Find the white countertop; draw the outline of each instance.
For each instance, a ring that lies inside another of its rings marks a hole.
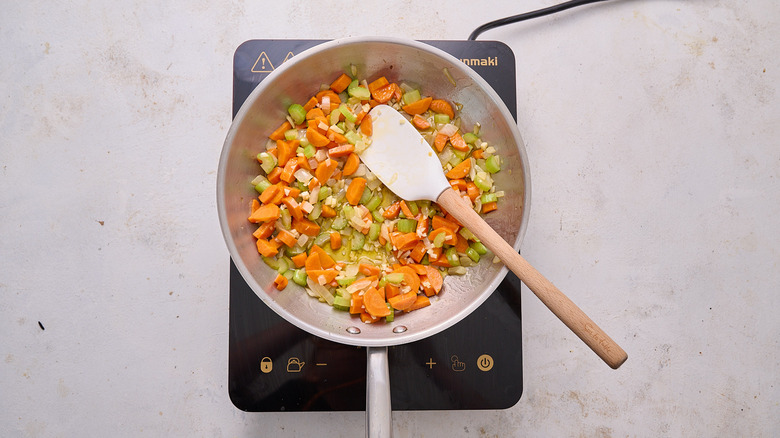
[[[518,120],[530,158],[533,198],[523,253],[627,350],[630,360],[617,371],[610,370],[525,289],[523,299],[524,394],[516,406],[502,411],[395,412],[394,425],[398,437],[614,436],[780,436],[779,401],[780,263],[780,106],[776,89],[780,81],[780,4],[773,0],[700,2],[627,0],[597,4],[487,32],[479,38],[504,41],[517,58]],[[245,413],[232,406],[227,394],[228,257],[215,212],[216,163],[231,120],[232,54],[243,41],[261,38],[331,38],[369,34],[426,39],[465,39],[474,28],[490,20],[550,5],[550,1],[450,2],[433,9],[416,2],[387,3],[370,0],[337,8],[300,0],[273,7],[256,2],[132,1],[9,2],[0,14],[2,47],[0,133],[0,430],[3,436],[196,436],[353,437],[363,435],[363,413]]]

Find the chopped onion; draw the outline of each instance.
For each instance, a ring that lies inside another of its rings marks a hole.
[[[322,97],[321,107],[326,113],[331,111],[330,110],[330,98],[327,94]]]
[[[298,169],[294,174],[295,178],[299,181],[303,182],[304,184],[308,184],[309,182],[313,177],[311,173],[305,169]]]
[[[309,278],[307,278],[307,284],[310,289],[325,300],[329,305],[333,305],[334,297],[328,289],[324,286],[317,283],[313,281]]]
[[[458,127],[450,123],[449,123],[445,125],[439,130],[440,133],[449,137],[453,135],[458,131]]]

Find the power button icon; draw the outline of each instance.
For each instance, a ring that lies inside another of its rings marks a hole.
[[[484,354],[479,356],[477,360],[477,366],[481,371],[485,372],[489,371],[493,368],[494,362],[493,358],[489,354]]]

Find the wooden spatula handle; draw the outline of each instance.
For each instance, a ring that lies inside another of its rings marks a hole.
[[[437,202],[480,239],[484,245],[492,251],[554,314],[582,340],[604,361],[615,370],[627,360],[627,353],[616,343],[578,307],[565,295],[531,265],[500,236],[454,190],[448,188],[439,197]]]

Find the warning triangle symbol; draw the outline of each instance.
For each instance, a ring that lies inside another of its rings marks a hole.
[[[290,51],[286,56],[282,62],[283,63],[285,62],[294,56],[293,52]]]
[[[251,71],[255,73],[269,73],[273,71],[274,67],[267,55],[265,51],[262,51],[252,68]]]

